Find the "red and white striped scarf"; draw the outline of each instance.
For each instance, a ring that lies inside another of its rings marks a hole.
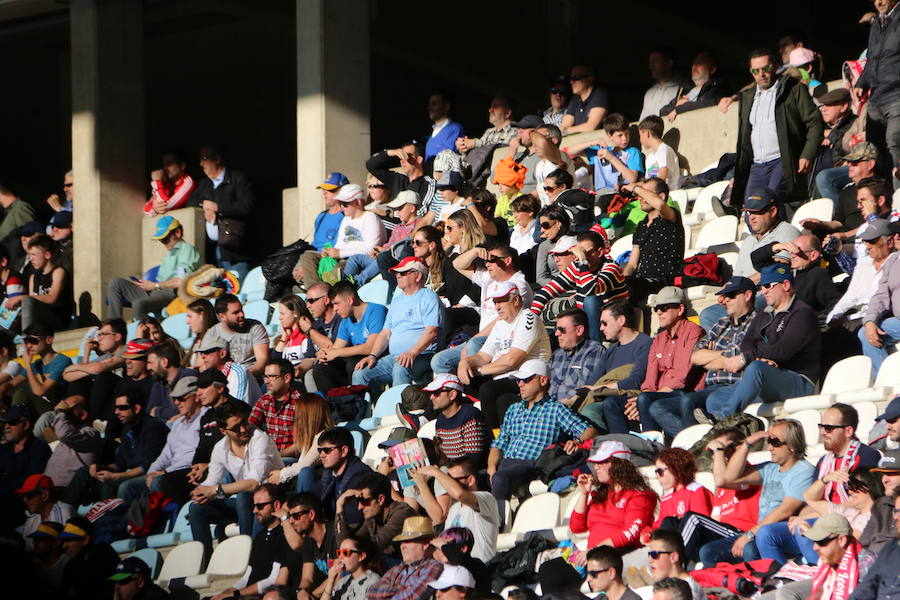
[[[861,547],[858,541],[852,540],[846,549],[837,567],[821,563],[813,579],[813,586],[810,600],[847,600],[856,588],[859,580],[859,563],[858,558]]]
[[[848,445],[847,450],[844,455],[840,460],[840,464],[837,464],[837,460],[833,452],[826,453],[822,460],[818,474],[819,480],[827,474],[835,470],[841,469],[848,472],[852,470],[856,462],[861,441],[853,438]],[[847,484],[831,481],[826,484],[824,499],[831,501],[832,494],[836,491],[839,498],[839,503],[843,504],[848,500]]]

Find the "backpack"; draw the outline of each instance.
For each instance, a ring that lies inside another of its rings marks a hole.
[[[563,208],[569,215],[571,219],[572,229],[574,233],[581,233],[589,230],[595,221],[594,212],[594,196],[585,191],[578,189],[566,190],[558,196],[555,203]]]
[[[316,249],[305,240],[301,239],[276,251],[264,259],[260,265],[262,273],[266,281],[266,290],[264,298],[270,302],[277,300],[292,289],[295,283],[293,276],[293,270],[303,252]]]
[[[127,511],[127,532],[134,537],[139,537],[162,532],[168,519],[178,511],[179,507],[173,500],[167,497],[162,492],[154,491],[155,492],[144,493],[130,504]]]
[[[713,567],[693,571],[689,574],[703,587],[722,587],[742,596],[749,597],[760,591],[769,579],[780,569],[781,565],[772,559],[762,559],[734,564],[723,562],[718,563]]]
[[[540,480],[547,484],[558,477],[570,476],[574,473],[589,473],[590,471],[586,461],[588,456],[588,452],[580,448],[571,454],[567,454],[562,444],[553,444],[541,452],[535,463]]]
[[[723,279],[719,265],[719,258],[717,254],[713,253],[706,253],[702,254],[697,254],[683,260],[682,275],[676,276],[674,280],[674,285],[683,288],[701,285],[723,285]]]
[[[498,593],[508,585],[526,585],[536,582],[535,564],[539,554],[545,550],[556,547],[556,543],[550,541],[536,532],[529,532],[524,539],[509,550],[497,554],[486,564],[491,577],[491,589]]]
[[[718,422],[697,442],[690,448],[690,452],[695,455],[697,467],[698,471],[710,471],[712,468],[712,460],[706,448],[710,441],[719,435],[726,429],[737,428],[746,436],[764,429],[763,424],[756,416],[745,413],[739,413],[728,417]]]
[[[365,398],[365,394],[368,390],[368,386],[360,385],[352,385],[333,388],[327,392],[326,396],[332,411],[332,416],[335,423],[351,421],[358,421],[364,418],[368,408],[368,403]]]

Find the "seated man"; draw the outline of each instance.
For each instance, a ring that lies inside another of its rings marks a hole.
[[[185,205],[197,185],[192,177],[187,173],[187,163],[181,152],[167,152],[162,157],[162,168],[150,172],[152,194],[144,206],[144,216],[153,217],[162,215],[171,210],[175,210]]]
[[[480,466],[484,464],[491,437],[485,426],[484,418],[480,410],[466,400],[460,380],[453,374],[438,374],[432,382],[421,389],[430,394],[433,411],[437,412],[436,423],[436,439],[441,439],[441,451],[449,460],[468,459]]]
[[[242,535],[249,535],[259,528],[253,526],[252,515],[252,494],[265,480],[270,470],[283,468],[283,462],[274,443],[266,434],[249,423],[249,408],[225,404],[216,409],[216,421],[224,436],[213,448],[206,479],[191,492],[192,502],[189,517],[194,540],[204,544],[204,565],[208,560],[212,552],[210,525],[219,525],[224,537],[224,525],[237,521]],[[226,473],[230,474],[234,482],[224,483]]]
[[[124,321],[118,317],[102,322],[96,335],[85,341],[82,352],[84,362],[70,365],[62,372],[63,379],[71,384],[67,387],[70,394],[81,394],[88,398],[91,415],[91,420],[98,419],[111,422],[115,416],[113,404],[114,392],[123,380],[122,373],[125,362],[124,356],[126,349],[127,327]],[[90,361],[93,352],[97,357]],[[111,433],[116,433],[114,428]]]
[[[328,569],[327,565],[335,560],[337,547],[334,520],[327,520],[324,514],[321,501],[312,493],[304,492],[289,495],[283,504],[279,515],[282,520],[281,524],[284,538],[296,557],[301,558],[299,582],[296,586],[297,598],[301,600],[308,600],[314,596],[321,596],[324,589],[323,582],[327,580]],[[292,581],[296,581],[298,577],[292,577]]]
[[[67,487],[77,470],[84,465],[95,463],[103,448],[103,440],[99,431],[92,425],[86,399],[77,395],[68,397],[57,404],[52,414],[52,426],[54,434],[59,442],[54,449],[46,465],[44,473],[53,479],[55,484],[61,487]]]
[[[599,546],[589,550],[586,554],[586,569],[587,575],[586,580],[592,593],[602,593],[611,600],[638,600],[642,598],[623,581],[623,563],[620,551],[610,546]]]
[[[641,394],[635,396],[611,396],[602,403],[603,416],[609,433],[628,433],[629,427],[627,420],[637,421],[644,431],[660,429],[649,408],[657,398],[664,397],[677,390],[694,391],[701,382],[701,370],[691,363],[691,351],[704,333],[700,327],[687,319],[686,313],[688,304],[683,290],[669,285],[658,292],[653,309],[658,316],[660,329],[650,346],[645,378],[640,387]]]
[[[720,99],[728,94],[725,83],[720,79],[714,77],[717,71],[716,59],[708,52],[701,52],[695,57],[691,71],[691,78],[694,86],[681,95],[682,87],[677,97],[660,109],[659,116],[668,119],[671,123],[675,120],[678,114],[717,105]]]
[[[740,353],[726,360],[724,364],[726,369],[738,370],[744,368],[743,376],[736,384],[716,390],[707,398],[706,411],[719,419],[742,411],[754,401],[773,402],[811,394],[819,377],[819,363],[821,351],[821,335],[815,314],[809,306],[796,298],[792,275],[787,267],[772,264],[762,272],[759,285],[767,303],[766,309],[755,315],[740,347]]]
[[[27,283],[25,294],[10,299],[11,302],[21,301],[22,310],[21,317],[21,326],[24,331],[34,323],[42,323],[56,331],[68,328],[74,309],[71,275],[64,268],[54,264],[53,259],[57,250],[57,244],[46,234],[38,234],[28,244],[28,255],[32,270]]]
[[[464,126],[451,120],[449,116],[453,100],[449,92],[445,90],[436,90],[429,97],[427,104],[428,117],[433,123],[431,132],[426,144],[425,160],[431,159],[443,150],[454,150],[456,139],[462,136]]]
[[[717,486],[738,490],[747,485],[763,487],[759,502],[759,522],[744,534],[739,533],[707,544],[701,548],[700,557],[704,564],[714,564],[718,562],[737,562],[741,560],[755,560],[762,557],[754,539],[764,526],[786,520],[803,506],[803,493],[814,480],[814,467],[804,460],[806,453],[806,442],[802,426],[798,421],[790,419],[777,419],[772,422],[769,431],[759,431],[749,436],[738,447],[728,464],[721,482],[717,481]],[[747,458],[751,446],[764,439],[771,454],[771,461],[747,468]]]
[[[306,306],[314,320],[310,323],[301,318],[298,324],[302,333],[307,336],[308,340],[302,362],[315,364],[318,351],[327,345],[335,342],[342,318],[336,312],[330,298],[331,285],[322,281],[308,288],[307,293]],[[308,391],[315,391],[319,388],[315,382],[313,370],[309,369],[304,377],[304,382]]]
[[[393,539],[401,532],[406,518],[417,516],[415,511],[407,502],[393,500],[389,479],[380,473],[368,472],[355,478],[350,489],[346,490],[337,500],[335,527],[336,540],[338,544],[350,536],[360,536],[370,538],[385,557],[394,558],[396,554]],[[356,514],[361,513],[363,517],[362,524],[352,525],[347,513],[347,508],[352,508]]]
[[[72,516],[73,510],[72,506],[57,499],[57,495],[55,491],[55,482],[47,476],[37,473],[28,476],[15,491],[21,499],[23,505],[29,514],[25,521],[22,532],[27,549],[32,549],[32,537],[30,537],[44,521],[63,523]]]
[[[200,360],[205,370],[212,369],[217,369],[227,376],[229,393],[234,397],[246,403],[251,407],[255,405],[261,394],[257,381],[243,366],[232,360],[226,342],[212,333],[209,329],[195,352],[200,355]]]
[[[115,398],[115,413],[123,427],[121,437],[128,443],[120,443],[116,449],[114,462],[105,465],[97,464],[81,467],[75,474],[63,497],[67,503],[77,506],[104,499],[119,497],[127,502],[135,500],[145,488],[146,475],[151,464],[164,448],[169,430],[163,422],[145,413],[146,397],[137,388],[128,388]]]
[[[599,316],[601,307],[613,301],[628,298],[628,292],[623,271],[608,255],[609,245],[606,237],[592,230],[577,235],[577,244],[570,249],[576,259],[536,293],[530,311],[542,316],[545,323],[554,324],[559,313],[576,308],[583,309],[588,318],[588,338],[597,341],[601,341]],[[553,305],[560,312],[555,314],[548,310],[548,302],[554,298],[572,293],[571,303],[557,303]]]
[[[686,582],[690,586],[693,600],[705,600],[706,595],[698,582],[694,580],[686,569],[688,562],[681,536],[678,532],[670,529],[657,529],[651,533],[647,554],[649,558],[651,573],[655,583],[668,578],[676,578]]]
[[[383,328],[388,308],[380,304],[364,302],[360,299],[356,288],[351,282],[338,282],[327,292],[328,305],[337,316],[340,324],[335,331],[334,340],[318,332],[310,325],[309,329],[311,338],[318,348],[313,374],[317,388],[321,390],[328,390],[349,384],[354,370],[359,361],[371,353],[376,339]],[[310,296],[306,299],[308,306]]]
[[[177,341],[169,339],[152,345],[146,350],[147,370],[158,384],[151,386],[148,404],[148,413],[160,419],[168,421],[179,412],[170,396],[170,392],[181,378],[189,376],[198,376],[198,371],[181,365],[181,356],[182,350]],[[202,355],[200,361],[202,365]]]
[[[420,217],[431,211],[437,219],[441,210],[433,210],[431,205],[440,199],[436,189],[436,181],[429,175],[425,175],[424,164],[425,146],[419,142],[411,141],[398,148],[386,150],[375,154],[366,161],[366,170],[390,189],[391,198],[396,198],[401,190],[412,190],[417,194],[421,202],[416,213]],[[398,166],[401,172],[395,171]]]
[[[294,441],[295,404],[302,392],[293,388],[294,367],[287,359],[279,358],[266,365],[263,378],[267,391],[253,407],[250,417],[250,423],[268,434],[275,444],[282,457],[296,457],[299,453]]]
[[[68,211],[60,211],[51,218],[48,227],[48,234],[57,246],[54,252],[54,263],[64,268],[69,274],[73,274],[73,238],[72,213]]]
[[[64,397],[66,384],[62,376],[63,370],[73,362],[69,357],[53,349],[53,330],[46,326],[37,324],[24,331],[22,362],[26,377],[27,386],[20,387],[13,395],[13,404],[29,404],[36,414],[40,415],[51,409],[56,404],[57,398]]]
[[[153,581],[151,570],[143,559],[133,556],[129,556],[121,561],[116,567],[114,574],[106,579],[113,583],[114,588],[113,597],[138,599],[149,598],[161,599],[169,597],[168,593]]]
[[[129,302],[133,310],[133,317],[139,320],[145,318],[152,312],[157,313],[174,299],[183,278],[199,268],[199,254],[194,247],[183,240],[184,233],[181,223],[173,217],[167,215],[158,220],[154,234],[151,239],[157,240],[167,249],[167,254],[160,265],[156,277],[156,281],[152,281],[134,278],[113,278],[109,283],[107,298],[109,303],[108,318],[121,318],[124,302]]]
[[[682,430],[697,423],[694,410],[704,410],[708,396],[719,388],[737,383],[743,370],[734,371],[725,367],[725,360],[735,356],[740,352],[740,346],[755,316],[754,303],[756,286],[750,279],[735,275],[717,294],[719,302],[726,307],[727,315],[714,324],[711,328],[696,344],[691,355],[691,363],[706,370],[703,389],[696,391],[681,391],[657,398],[650,406],[650,414],[665,433],[669,441]]]
[[[866,244],[866,252],[870,260],[860,264],[854,270],[846,291],[832,307],[826,318],[826,323],[847,321],[854,322],[861,318],[878,288],[884,274],[883,267],[888,263],[888,259],[895,252],[894,235],[885,219],[874,219],[860,236]]]
[[[572,91],[572,97],[567,108],[560,127],[564,136],[576,133],[593,131],[600,128],[609,109],[610,101],[608,92],[604,89],[596,87],[596,75],[593,69],[587,65],[576,65],[572,69],[569,79]]]
[[[568,406],[572,406],[578,398],[577,390],[587,385],[591,385],[600,377],[601,357],[606,350],[599,342],[587,338],[587,329],[588,317],[582,310],[574,309],[559,314],[556,322],[555,333],[559,347],[553,352],[549,363],[550,379],[550,396]]]
[[[878,600],[895,595],[900,591],[900,581],[898,581],[897,574],[900,569],[900,544],[891,542],[886,544],[879,553],[875,561],[859,584],[853,595],[854,600]],[[895,496],[893,503],[895,511],[893,515],[895,526],[900,519],[900,496]],[[898,539],[900,537],[900,527],[896,527]]]
[[[863,180],[876,178],[878,173],[879,153],[875,145],[869,142],[862,142],[856,144],[843,160],[847,164],[846,169],[849,180],[838,192],[831,221],[826,221],[810,218],[802,220],[800,226],[820,236],[831,235],[841,241],[852,242],[853,238],[858,235],[860,226],[867,221],[862,212],[862,207],[857,196],[857,187]],[[824,172],[816,176],[818,181]]]
[[[42,473],[51,455],[51,451],[48,444],[34,435],[35,416],[29,405],[16,405],[7,410],[0,418],[3,425],[5,443],[0,446],[0,471],[4,474],[0,484],[0,496],[5,496],[17,490],[29,476]]]
[[[326,176],[325,181],[316,187],[322,191],[324,210],[317,215],[314,222],[312,245],[320,253],[328,243],[332,248],[336,241],[339,228],[344,216],[340,203],[336,200],[336,196],[342,186],[349,184],[349,179],[340,172],[331,172]],[[299,273],[295,269],[295,279],[300,280]]]
[[[223,294],[217,298],[214,308],[219,321],[207,331],[207,336],[216,336],[226,343],[225,347],[233,359],[249,373],[252,378],[261,378],[269,358],[269,338],[265,326],[257,320],[245,318],[243,307],[239,299],[231,294]]]
[[[543,450],[551,444],[565,439],[565,450],[571,454],[582,442],[595,438],[597,430],[561,403],[549,397],[549,377],[545,360],[528,360],[512,375],[516,380],[522,400],[510,407],[496,440],[492,443],[488,461],[487,473],[491,480],[492,492],[500,506],[513,495],[521,484],[530,480],[535,472],[535,461]]]
[[[352,377],[353,385],[369,385],[388,384],[394,386],[426,377],[430,370],[430,361],[437,348],[437,342],[443,322],[443,307],[436,293],[424,287],[429,268],[422,260],[414,257],[407,257],[391,269],[397,276],[398,286],[402,292],[395,295],[392,301],[382,330],[375,341],[371,352],[358,363]]]
[[[369,253],[358,253],[351,256],[343,269],[343,275],[347,278],[351,278],[356,285],[361,287],[374,278],[379,272],[378,256],[383,253],[387,253],[392,258],[391,252],[395,245],[410,239],[413,232],[421,226],[417,212],[420,201],[418,195],[411,190],[405,190],[400,192],[393,201],[389,202],[386,206],[394,210],[393,215],[400,221],[395,223],[389,237],[386,242],[375,247]],[[366,209],[362,209],[367,212],[373,212]]]
[[[0,206],[2,206],[4,216],[0,224],[0,239],[6,238],[11,233],[18,228],[29,222],[34,221],[35,217],[33,208],[28,202],[21,199],[7,186],[0,184]]]
[[[497,308],[498,316],[484,344],[476,355],[462,357],[457,370],[460,382],[477,391],[487,427],[493,429],[499,427],[509,406],[519,400],[515,394],[519,391],[514,382],[502,376],[515,372],[528,360],[548,361],[551,349],[550,341],[545,329],[541,327],[534,313],[526,309],[518,287],[511,279],[493,286],[491,300]]]
[[[224,435],[218,427],[216,419],[217,409],[225,404],[242,409],[246,408],[245,404],[229,395],[227,389],[227,380],[224,374],[216,369],[209,369],[199,374],[196,379],[196,391],[197,399],[202,407],[200,421],[199,441],[191,461],[191,468],[187,478],[189,482],[195,485],[204,480],[214,447],[221,440]]]
[[[886,260],[882,268],[882,275],[876,291],[872,296],[862,318],[863,326],[858,333],[864,355],[868,356],[872,361],[874,377],[900,337],[900,305],[896,305],[893,299],[900,284],[900,263],[897,253]],[[887,228],[894,237],[895,247],[900,233],[900,223],[891,223]]]
[[[74,516],[67,520],[62,531],[58,536],[62,543],[63,550],[69,558],[63,571],[62,586],[67,592],[64,597],[73,600],[90,600],[97,597],[98,590],[106,591],[109,587],[108,577],[114,573],[120,557],[108,542],[95,542],[93,522],[81,516]]]
[[[507,145],[513,137],[518,135],[519,130],[511,125],[511,120],[516,107],[513,99],[509,96],[499,95],[493,98],[488,109],[488,119],[492,126],[486,130],[480,138],[459,137],[456,141],[456,149],[460,154],[464,154],[477,147],[494,145],[498,144]]]
[[[324,515],[330,519],[335,519],[337,499],[349,489],[357,477],[364,473],[372,472],[370,468],[356,455],[353,439],[349,430],[343,427],[335,427],[320,434],[318,442],[318,450],[323,469],[321,478],[313,487],[312,492],[322,500]]]
[[[442,564],[432,557],[435,548],[430,541],[436,536],[431,520],[426,517],[415,516],[405,520],[401,532],[392,540],[399,543],[401,557],[403,562],[390,568],[379,581],[369,588],[367,595],[368,600],[390,600],[400,598],[407,600],[425,600],[434,594],[428,584],[436,580],[444,568]]]

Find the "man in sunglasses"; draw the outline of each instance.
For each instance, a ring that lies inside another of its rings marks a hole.
[[[349,430],[343,427],[336,427],[320,433],[318,440],[318,455],[323,468],[321,479],[314,485],[312,492],[321,499],[323,507],[323,515],[330,519],[334,519],[336,512],[336,503],[338,498],[349,489],[358,476],[372,471],[356,454],[353,438]]]
[[[706,595],[699,583],[691,577],[685,567],[687,560],[681,536],[677,531],[668,529],[657,529],[651,533],[647,552],[650,569],[654,582],[658,582],[667,578],[673,577],[683,580],[690,586],[693,600],[704,600]]]
[[[19,404],[8,409],[0,418],[2,424],[5,443],[0,444],[0,496],[12,493],[23,484],[27,477],[43,471],[51,455],[51,451],[48,444],[34,435],[35,416],[29,405]]]
[[[37,473],[27,477],[14,492],[20,497],[22,504],[18,507],[24,506],[29,515],[24,524],[22,535],[25,540],[26,548],[32,549],[32,539],[29,535],[35,532],[43,521],[49,521],[63,523],[72,516],[73,510],[72,506],[57,499],[53,480],[49,476]]]
[[[304,492],[289,495],[276,514],[281,521],[284,538],[299,560],[297,576],[291,575],[291,581],[295,583],[298,600],[309,600],[320,597],[323,592],[329,566],[336,557],[335,525],[333,520],[326,520],[321,502],[315,494]]]
[[[569,79],[572,92],[572,96],[560,126],[563,135],[594,131],[599,129],[609,109],[610,101],[608,92],[604,89],[596,87],[596,76],[593,68],[587,65],[576,65],[572,69]]]
[[[396,564],[397,553],[392,539],[400,533],[407,518],[416,516],[416,511],[404,501],[393,501],[390,480],[380,473],[370,472],[362,474],[354,479],[351,489],[346,490],[337,500],[336,509],[335,532],[338,544],[349,536],[356,535],[367,537],[378,547],[380,551],[392,564]],[[345,509],[350,507],[351,503],[362,514],[363,522],[357,526],[351,525],[350,518]],[[322,574],[322,582],[327,572]]]
[[[424,216],[431,208],[432,203],[439,197],[436,187],[436,180],[425,173],[424,166],[425,145],[416,141],[410,141],[397,148],[376,153],[366,161],[366,170],[390,189],[391,198],[396,198],[399,192],[408,189],[413,191],[419,196],[421,203],[417,211],[419,217]],[[394,171],[399,166],[400,172]]]
[[[898,574],[900,566],[900,541],[896,538],[884,545],[873,564],[860,582],[853,596],[853,600],[880,600],[890,598],[896,598],[900,590],[900,578]],[[896,532],[900,532],[900,497],[895,495],[893,502],[893,519]]]
[[[486,453],[491,437],[485,426],[483,414],[469,402],[464,393],[464,387],[458,377],[452,374],[442,373],[435,376],[434,380],[421,389],[430,394],[433,410],[437,413],[436,422],[436,438],[441,440],[441,449],[444,455],[451,460],[467,458],[482,466],[486,458]]]
[[[734,184],[731,197],[735,206],[743,202],[747,191],[762,189],[772,190],[780,201],[788,201],[792,207],[790,217],[802,198],[807,198],[807,174],[811,174],[814,162],[820,148],[825,124],[806,87],[793,77],[777,74],[778,60],[770,49],[758,49],[751,52],[748,66],[756,84],[740,93],[739,126]]]
[[[768,306],[755,315],[740,346],[740,353],[726,360],[724,367],[735,372],[743,369],[743,375],[737,383],[714,393],[707,399],[706,410],[718,420],[740,412],[759,397],[765,404],[812,394],[819,376],[821,349],[821,334],[815,312],[807,305],[796,297],[793,276],[789,267],[781,265],[770,265],[761,272],[759,287]]]
[[[586,556],[587,560],[586,577],[591,592],[597,593],[601,592],[610,600],[638,600],[642,598],[623,581],[623,561],[619,550],[606,545],[593,548],[588,551]]]
[[[292,576],[300,569],[299,558],[286,541],[282,521],[279,516],[283,505],[283,494],[277,486],[270,484],[263,484],[253,494],[253,513],[261,531],[253,538],[247,567],[241,578],[230,587],[211,597],[211,600],[226,600],[243,596],[255,596],[264,594],[271,586],[288,584]]]
[[[64,390],[66,385],[62,375],[66,367],[72,364],[72,360],[64,354],[56,352],[53,348],[53,330],[45,325],[35,323],[24,331],[22,361],[26,377],[27,386],[23,386],[13,394],[12,404],[28,404],[38,416],[50,410],[63,393],[59,391],[60,386]]]

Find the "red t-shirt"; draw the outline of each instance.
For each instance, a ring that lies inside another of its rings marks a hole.
[[[593,548],[609,538],[615,548],[640,546],[640,533],[652,520],[658,497],[652,490],[623,490],[617,493],[611,491],[604,502],[595,501],[593,497],[588,500],[587,514],[573,512],[570,519],[570,528],[573,533],[589,532],[588,545]]]
[[[743,531],[747,531],[758,524],[759,506],[759,498],[761,491],[761,486],[747,486],[740,490],[717,488],[711,513],[711,517],[721,522],[739,529]]]
[[[704,515],[709,515],[712,509],[713,495],[706,487],[696,482],[692,482],[682,488],[668,493],[661,499],[659,513],[656,520],[653,524],[653,529],[657,529],[666,517],[682,517],[688,512],[694,512]]]

